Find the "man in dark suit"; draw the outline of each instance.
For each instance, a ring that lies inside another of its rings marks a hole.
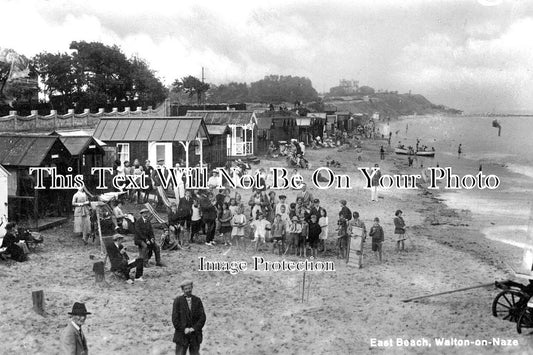
[[[88,355],[88,348],[86,339],[82,331],[81,327],[84,323],[87,315],[91,314],[86,308],[84,303],[75,302],[73,306],[72,311],[68,314],[71,316],[71,320],[65,329],[62,331],[60,340],[61,346],[61,355]]]
[[[187,280],[180,285],[183,292],[183,296],[179,296],[174,300],[173,307],[172,320],[175,330],[173,341],[176,345],[176,355],[185,355],[188,348],[190,355],[199,354],[200,345],[202,341],[202,329],[206,321],[206,317],[202,303],[199,297],[192,295],[193,281]]]
[[[140,212],[142,218],[138,218],[135,222],[135,236],[134,241],[135,245],[139,246],[140,250],[140,258],[143,258],[144,266],[147,267],[149,259],[148,253],[151,251],[155,254],[156,264],[158,266],[165,266],[161,261],[160,253],[160,249],[158,245],[155,240],[154,234],[151,223],[149,219],[149,213],[148,209],[142,209]]]
[[[130,270],[134,268],[136,269],[135,277],[135,281],[144,281],[142,277],[143,275],[143,258],[138,258],[134,260],[130,260],[125,248],[122,244],[123,236],[119,234],[115,234],[113,237],[113,242],[106,245],[107,256],[109,257],[111,265],[111,271],[121,273],[126,279],[129,284],[133,283],[133,281],[130,277]]]

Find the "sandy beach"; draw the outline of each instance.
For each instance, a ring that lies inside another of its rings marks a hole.
[[[218,261],[252,261],[252,250],[245,252],[220,245],[209,247],[203,244],[194,244],[182,251],[161,253],[167,268],[152,267],[145,270],[145,282],[130,286],[115,279],[107,272],[108,288],[95,287],[92,264],[102,257],[98,244],[83,246],[81,239],[71,237],[72,223],[44,232],[45,244],[25,263],[1,263],[0,270],[2,308],[0,328],[4,341],[1,354],[54,354],[58,351],[60,331],[68,321],[67,313],[75,301],[85,302],[91,314],[87,319],[85,330],[91,354],[173,354],[171,314],[173,298],[180,294],[179,284],[185,277],[195,280],[194,294],[202,298],[207,318],[201,350],[204,354],[343,354],[363,353],[464,354],[531,354],[533,343],[528,335],[517,335],[515,324],[492,317],[490,306],[498,290],[488,287],[406,303],[402,299],[513,278],[509,264],[521,258],[521,249],[486,239],[480,232],[480,226],[473,223],[469,210],[449,210],[435,194],[422,188],[406,191],[381,189],[379,202],[370,202],[370,190],[362,189],[361,173],[356,168],[380,163],[383,173],[418,173],[417,169],[408,170],[405,158],[397,157],[389,150],[384,161],[379,161],[379,146],[387,141],[364,141],[362,161],[357,161],[355,150],[338,151],[334,148],[307,151],[306,156],[312,165],[310,170],[301,172],[305,181],[310,181],[312,171],[334,158],[343,165],[334,171],[357,177],[352,190],[310,189],[330,215],[329,249],[333,250],[339,200],[346,199],[351,210],[358,211],[369,229],[374,217],[379,217],[385,232],[384,263],[379,265],[371,253],[369,241],[365,245],[365,267],[361,269],[347,265],[332,252],[318,259],[335,263],[336,272],[307,272],[309,290],[301,301],[302,272],[265,272],[248,270],[231,276],[228,272],[198,272],[199,256]],[[408,252],[396,253],[392,221],[396,209],[402,209],[413,245]],[[495,338],[517,340],[518,346],[437,346],[435,338],[449,338],[491,341]],[[44,290],[46,316],[41,316],[32,311],[31,291]],[[430,346],[412,347],[396,346],[397,338],[408,340],[427,340]],[[285,167],[285,160],[261,160],[261,167]],[[125,241],[131,256],[137,253],[130,234]],[[268,250],[257,254],[268,260],[282,260]],[[395,345],[374,347],[375,342],[389,340]],[[135,213],[140,207],[129,204],[123,209]],[[297,191],[286,191],[290,203],[294,200]],[[240,190],[244,202],[248,200],[251,191]],[[285,256],[285,260],[300,260],[293,256]]]

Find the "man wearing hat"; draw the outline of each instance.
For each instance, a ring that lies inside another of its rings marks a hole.
[[[180,284],[183,294],[175,299],[173,305],[172,320],[175,330],[173,341],[176,345],[176,355],[185,355],[188,349],[191,355],[199,354],[200,345],[202,341],[202,329],[206,321],[206,317],[202,302],[199,297],[192,295],[193,281],[187,280]]]
[[[140,211],[141,218],[136,219],[135,224],[135,235],[134,242],[140,249],[140,258],[142,258],[146,268],[148,265],[149,257],[148,255],[150,250],[155,254],[156,264],[158,266],[165,266],[161,261],[160,254],[160,249],[158,245],[155,240],[154,234],[151,223],[149,219],[149,210],[145,208]]]
[[[134,282],[130,277],[130,269],[136,268],[135,281],[144,281],[142,277],[143,275],[143,258],[138,258],[134,260],[131,260],[126,252],[126,248],[122,244],[123,236],[120,234],[115,234],[113,237],[113,243],[106,246],[107,254],[110,260],[112,272],[118,272],[122,274],[126,279],[128,283],[132,284]]]
[[[67,313],[70,315],[71,319],[66,328],[62,331],[60,339],[61,347],[61,355],[88,355],[88,348],[86,340],[81,328],[85,321],[87,315],[92,314],[88,312],[84,303],[75,302],[71,312]]]

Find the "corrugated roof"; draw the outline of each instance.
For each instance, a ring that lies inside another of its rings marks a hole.
[[[95,130],[94,137],[104,141],[193,141],[198,135],[205,138],[207,130],[200,117],[196,116],[192,117],[176,117],[154,118],[134,117],[106,118],[101,120]]]
[[[82,154],[91,143],[98,145],[96,139],[90,136],[61,136],[60,139],[67,149],[71,155],[75,156],[76,155]]]
[[[54,144],[58,140],[58,136],[34,136],[0,135],[0,164],[7,166],[40,166]]]
[[[207,125],[207,130],[210,136],[211,135],[222,135],[230,132],[231,131],[227,125]]]
[[[92,137],[94,130],[57,130],[51,133],[51,135],[58,135],[64,137],[70,137],[74,136],[78,137],[83,136],[87,136]],[[98,145],[103,146],[107,145],[102,141],[93,137]]]
[[[242,110],[228,111],[225,110],[221,111],[212,111],[208,110],[204,111],[196,110],[189,110],[186,115],[188,117],[202,117],[207,125],[217,124],[215,125],[230,124],[245,125],[251,123],[254,115],[254,111],[240,111]]]

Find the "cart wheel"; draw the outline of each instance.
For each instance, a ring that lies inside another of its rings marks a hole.
[[[494,300],[492,306],[492,310],[493,316],[514,322],[516,322],[520,313],[525,305],[529,298],[523,293],[519,291],[515,290],[504,290],[497,295]]]
[[[521,312],[517,321],[517,332],[521,335],[523,327],[524,328],[533,328],[533,309],[526,306]]]

